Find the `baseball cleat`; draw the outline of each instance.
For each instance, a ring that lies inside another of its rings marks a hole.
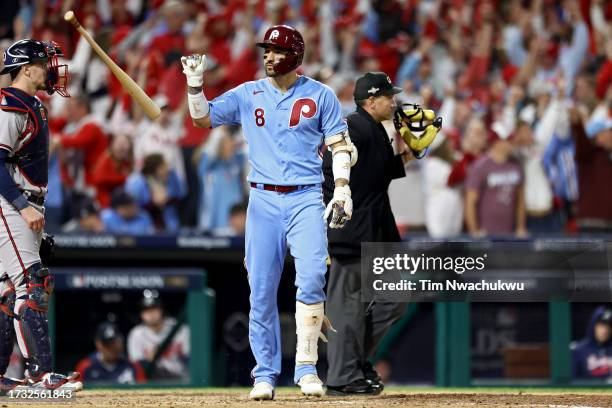
[[[25,380],[20,380],[8,377],[0,376],[0,395],[5,395],[7,392],[12,390],[24,384],[25,384]]]
[[[252,400],[273,400],[275,395],[274,387],[270,384],[266,382],[260,382],[255,384],[248,397]]]
[[[308,396],[314,396],[319,397],[323,396],[324,392],[323,388],[323,384],[316,374],[307,374],[302,376],[298,382],[298,384],[300,387],[303,395]]]
[[[80,379],[80,374],[76,372],[71,372],[66,376],[61,374],[49,372],[43,375],[38,382],[28,378],[24,384],[18,387],[18,389],[32,389],[41,388],[53,390],[57,389],[60,390],[66,390],[70,389],[76,392],[83,390],[83,385]]]

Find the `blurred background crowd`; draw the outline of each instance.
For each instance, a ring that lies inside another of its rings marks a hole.
[[[69,99],[42,96],[50,108],[51,146],[51,172],[47,207],[47,230],[129,233],[157,233],[193,229],[223,235],[243,235],[247,193],[245,179],[248,150],[239,128],[195,129],[186,108],[186,83],[180,67],[180,55],[205,52],[209,61],[205,79],[205,93],[209,100],[246,81],[263,77],[262,59],[254,44],[271,24],[288,23],[303,33],[307,48],[301,72],[329,85],[337,94],[345,115],[354,110],[354,80],[365,71],[384,71],[405,91],[397,96],[398,103],[418,103],[435,110],[444,119],[442,131],[425,159],[408,163],[407,177],[393,182],[390,193],[396,220],[403,232],[424,231],[433,236],[531,234],[612,231],[612,86],[612,3],[601,0],[376,0],[224,0],[3,0],[0,30],[0,49],[23,37],[57,41],[68,55],[71,77]],[[162,116],[153,123],[147,119],[78,34],[61,17],[72,8],[83,25],[94,34],[97,41],[162,107]],[[396,134],[388,123],[390,138]],[[6,75],[0,85],[8,86]]]

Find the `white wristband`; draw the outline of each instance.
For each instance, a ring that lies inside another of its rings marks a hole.
[[[203,92],[199,92],[195,94],[188,93],[188,105],[191,117],[194,119],[200,119],[208,116],[209,112],[209,104],[205,97]]]
[[[334,154],[332,158],[332,168],[334,180],[341,178],[348,180],[350,180],[351,157],[349,153],[345,151],[341,151]]]

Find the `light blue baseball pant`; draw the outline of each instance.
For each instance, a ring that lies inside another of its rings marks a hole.
[[[277,293],[287,248],[295,259],[297,300],[305,304],[313,304],[325,301],[324,291],[327,253],[326,223],[323,218],[324,208],[321,186],[319,185],[288,193],[279,193],[251,187],[246,224],[246,262],[250,290],[249,339],[251,348],[257,363],[251,374],[256,383],[266,381],[274,386],[281,369],[281,345],[279,316],[277,306]],[[296,383],[304,374],[316,374],[315,365],[300,365],[295,367],[294,379]]]

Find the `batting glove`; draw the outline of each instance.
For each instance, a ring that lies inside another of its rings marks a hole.
[[[353,203],[351,197],[351,192],[350,188],[347,184],[346,186],[335,186],[334,193],[332,200],[327,205],[324,215],[326,221],[331,213],[333,215],[329,224],[329,228],[338,229],[344,227],[347,221],[351,219],[353,207]]]
[[[189,56],[182,56],[181,61],[183,68],[183,72],[186,76],[187,80],[187,85],[190,87],[202,87],[203,83],[203,78],[206,67],[206,56],[204,55],[194,54]]]

